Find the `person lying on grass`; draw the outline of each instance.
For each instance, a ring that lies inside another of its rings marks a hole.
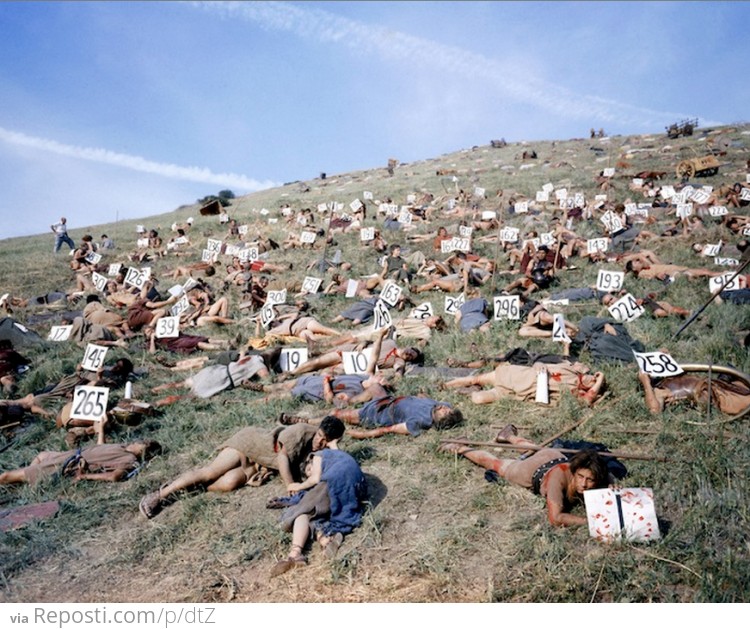
[[[344,423],[333,417],[325,417],[319,427],[303,424],[287,427],[279,426],[269,431],[255,426],[243,428],[219,445],[217,454],[210,464],[184,472],[175,479],[143,497],[138,507],[145,517],[152,518],[181,491],[204,488],[208,491],[229,492],[246,485],[259,486],[276,473],[280,475],[288,491],[292,491],[299,479],[308,454],[327,448],[337,449],[337,445],[344,432]]]
[[[106,444],[104,438],[105,421],[99,422],[97,444],[81,449],[74,449],[62,452],[52,451],[44,451],[39,453],[28,466],[0,473],[0,484],[35,483],[56,473],[73,478],[74,482],[85,480],[115,482],[125,479],[138,470],[143,463],[161,452],[161,447],[156,441],[140,440],[125,444]]]
[[[488,452],[458,443],[445,443],[438,449],[442,452],[453,453],[464,457],[487,470],[491,470],[509,482],[531,490],[546,499],[548,519],[553,526],[573,526],[584,525],[588,522],[585,517],[572,514],[571,510],[582,500],[583,491],[606,487],[611,483],[606,463],[595,450],[584,450],[569,458],[559,450],[544,447],[525,459],[501,459]],[[495,440],[500,443],[507,442],[511,444],[538,447],[534,443],[518,435],[515,426],[509,424],[499,432]]]
[[[557,403],[563,391],[567,391],[591,406],[601,394],[604,383],[604,375],[600,371],[590,375],[588,367],[578,362],[572,363],[566,360],[555,364],[535,363],[530,366],[501,363],[493,371],[480,374],[456,378],[446,382],[444,386],[448,388],[462,388],[481,387],[470,392],[472,402],[476,404],[488,404],[507,397],[528,401],[536,400],[538,375],[542,370],[547,372],[549,403]],[[485,386],[492,386],[490,390],[481,390]]]
[[[273,566],[270,576],[274,577],[307,563],[303,551],[311,534],[315,535],[327,559],[334,559],[345,535],[360,525],[367,492],[367,483],[358,463],[351,455],[340,450],[325,449],[315,452],[309,457],[306,472],[307,479],[300,483],[294,483],[288,486],[295,495],[271,500],[267,506],[271,508],[287,506],[281,517],[281,525],[284,530],[292,533],[292,545],[287,558],[279,561]]]
[[[390,434],[410,435],[415,437],[433,427],[439,430],[450,428],[464,421],[460,410],[447,403],[425,397],[413,396],[393,396],[388,394],[380,384],[372,382],[367,388],[372,399],[359,409],[334,409],[330,413],[347,424],[363,427],[367,430],[350,430],[346,433],[354,439],[375,438]],[[321,420],[282,415],[279,422],[287,424],[306,422],[314,424]]]
[[[705,408],[709,402],[722,413],[733,415],[741,413],[750,406],[750,391],[747,380],[739,380],[727,381],[720,379],[715,375],[709,380],[708,375],[699,375],[692,373],[685,373],[675,376],[653,380],[647,373],[639,372],[638,378],[644,390],[644,395],[647,407],[652,414],[659,414],[663,412],[666,406],[682,401]]]

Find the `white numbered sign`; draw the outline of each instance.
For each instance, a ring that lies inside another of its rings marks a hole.
[[[122,269],[122,264],[118,263],[113,263],[115,264],[110,264],[108,268],[108,275],[111,276],[115,276],[119,274],[121,267]]]
[[[268,291],[267,296],[266,303],[271,304],[282,304],[286,303],[287,295],[287,289],[276,291]]]
[[[540,239],[541,245],[548,246],[548,247],[554,245],[556,241],[553,232],[549,232],[540,234]]]
[[[622,221],[620,217],[610,210],[608,210],[600,219],[610,233],[613,233],[622,230],[624,226]]]
[[[91,251],[85,256],[85,260],[88,262],[92,264],[97,264],[101,261],[102,257],[101,254]]]
[[[142,289],[144,285],[150,276],[150,268],[148,273],[145,269],[139,269],[134,267],[130,267],[124,281],[127,284],[134,286],[139,289]]]
[[[692,202],[699,204],[706,204],[710,197],[710,193],[707,191],[702,189],[698,189],[693,192],[692,197]]]
[[[723,216],[728,214],[728,209],[724,206],[713,206],[709,208],[709,213],[712,217],[716,217]]]
[[[373,329],[376,331],[384,328],[388,328],[392,326],[392,318],[387,306],[382,300],[378,300],[375,306],[373,315],[374,321]]]
[[[516,213],[520,214],[521,213],[527,213],[528,211],[528,201],[519,201],[521,202],[516,202],[514,206],[515,212]]]
[[[370,191],[364,191],[363,194],[363,198],[366,200],[373,200],[373,193]]]
[[[269,324],[273,321],[276,316],[276,312],[272,304],[267,303],[262,307],[260,315],[261,319],[261,323],[264,328],[268,328]]]
[[[183,295],[170,309],[170,314],[174,317],[178,317],[184,313],[190,308],[190,304],[188,300],[187,295]]]
[[[92,272],[92,281],[97,290],[101,292],[105,290],[107,283],[107,277],[100,274],[96,272]]]
[[[349,375],[354,374],[365,374],[371,357],[373,352],[373,348],[368,348],[362,351],[346,351],[342,352],[342,360],[345,373]]]
[[[313,294],[317,292],[322,282],[322,279],[310,276],[306,276],[304,280],[302,286],[303,291],[309,294]]]
[[[536,191],[536,201],[539,203],[545,203],[549,201],[549,193],[545,191]]]
[[[725,273],[721,275],[709,278],[709,289],[711,293],[726,291],[739,290],[741,287],[739,276],[737,276],[733,273]]]
[[[472,234],[473,230],[473,227],[469,226],[462,225],[460,226],[459,227],[459,235],[463,238],[470,238]]]
[[[634,297],[629,293],[608,307],[609,312],[613,317],[613,318],[619,321],[627,322],[635,320],[643,314],[645,310],[642,306],[638,304]]]
[[[481,219],[484,220],[493,220],[497,218],[497,214],[495,211],[491,210],[486,210],[481,212]]]
[[[304,244],[314,244],[316,237],[316,233],[309,231],[303,231],[300,235],[300,242]]]
[[[714,264],[722,266],[739,266],[739,260],[732,258],[714,257]]]
[[[615,176],[615,168],[605,168],[603,171],[602,176],[610,178]]]
[[[347,287],[345,295],[346,298],[351,298],[355,297],[359,286],[359,282],[354,279],[349,279],[347,283]]]
[[[589,255],[593,254],[597,252],[605,252],[608,250],[609,242],[609,238],[598,238],[594,239],[587,239],[587,251]]]
[[[392,281],[390,280],[385,283],[380,294],[381,299],[390,306],[395,307],[402,294],[402,288]]]
[[[218,257],[218,253],[211,251],[207,249],[203,249],[201,255],[201,262],[207,262],[212,263],[216,261]]]
[[[47,340],[58,342],[65,341],[69,339],[72,329],[73,325],[58,325],[51,327]]]
[[[567,333],[565,325],[564,317],[562,313],[555,313],[554,318],[552,340],[557,342],[570,343],[571,340]]]
[[[706,244],[703,249],[702,252],[703,255],[709,257],[713,257],[717,256],[721,248],[723,243],[721,242],[714,244]]]
[[[461,306],[465,303],[465,296],[462,292],[458,297],[448,296],[445,297],[444,308],[444,313],[454,315],[459,311]]]
[[[692,215],[693,213],[693,203],[683,203],[681,204],[677,204],[676,213],[679,218],[684,219]]]
[[[149,245],[149,239],[147,238],[139,238],[136,243],[138,248],[147,248]]]
[[[362,228],[360,231],[360,237],[361,241],[366,242],[374,240],[375,236],[375,227],[369,227],[367,228]]]
[[[221,252],[223,242],[221,240],[213,239],[208,238],[206,245],[206,249],[209,251],[217,254]]]
[[[300,348],[282,348],[280,356],[280,365],[283,372],[290,372],[295,370],[303,364],[307,362],[308,358],[308,348],[304,347]]]
[[[511,227],[504,227],[500,233],[500,240],[504,242],[517,242],[519,235],[519,229]]]
[[[494,306],[494,320],[503,320],[507,319],[516,320],[520,319],[520,297],[517,295],[505,295],[501,296],[495,296],[493,300]]]
[[[89,343],[86,348],[81,365],[84,369],[91,371],[97,371],[103,364],[108,348]]]
[[[160,318],[157,322],[155,332],[156,338],[175,338],[179,336],[179,316],[166,316]]]
[[[398,222],[404,225],[412,225],[413,216],[408,209],[402,209],[397,218]]]
[[[417,319],[422,320],[426,319],[430,317],[434,314],[431,302],[424,302],[411,310],[409,317]]]
[[[72,410],[70,416],[73,419],[80,419],[94,421],[100,421],[105,418],[109,393],[109,388],[105,387],[89,386],[77,386],[74,390]]]
[[[624,280],[624,272],[618,271],[611,271],[603,269],[598,270],[596,289],[605,292],[612,292],[620,290],[622,288]]]
[[[684,373],[683,369],[679,365],[669,354],[658,352],[645,352],[643,353],[633,352],[637,361],[640,371],[654,377],[666,377],[675,376]]]

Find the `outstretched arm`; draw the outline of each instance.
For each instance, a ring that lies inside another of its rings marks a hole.
[[[390,426],[386,426],[368,430],[348,430],[347,433],[354,439],[378,438],[387,434],[391,434],[410,435],[410,434],[405,423],[401,423]]]

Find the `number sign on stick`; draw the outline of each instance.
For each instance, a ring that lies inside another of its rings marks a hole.
[[[78,386],[74,388],[73,403],[70,415],[71,419],[80,419],[94,421],[99,421],[103,420],[106,414],[109,392],[109,388],[105,387],[91,386]]]
[[[73,325],[57,325],[51,327],[47,340],[58,342],[64,341],[69,339],[72,329]]]
[[[310,276],[306,276],[304,280],[302,286],[303,291],[309,294],[317,293],[323,279]]]
[[[645,310],[642,306],[638,304],[634,297],[629,293],[608,307],[608,310],[613,317],[614,318],[619,321],[627,322],[635,320],[643,314]]]
[[[118,263],[114,263],[109,265],[108,270],[108,275],[111,276],[115,276],[119,274],[121,267],[122,269],[122,264]]]
[[[187,295],[183,295],[170,309],[170,314],[174,317],[179,317],[184,313],[190,308],[190,304],[188,300]]]
[[[347,375],[356,374],[365,374],[371,357],[373,352],[373,348],[368,348],[362,351],[346,351],[342,352],[342,361],[344,366],[344,370]]]
[[[454,315],[459,311],[461,306],[465,303],[465,296],[462,292],[458,297],[449,296],[445,296],[444,309],[444,313]]]
[[[725,273],[721,275],[709,278],[709,289],[711,293],[726,291],[739,290],[741,286],[738,275],[736,277],[734,273]]]
[[[105,290],[107,282],[107,277],[100,274],[96,272],[92,272],[92,281],[97,290],[101,292]]]
[[[517,320],[520,318],[520,299],[518,295],[504,295],[502,296],[495,296],[493,300],[494,306],[494,320],[500,320],[508,319]]]
[[[130,267],[124,281],[125,283],[133,286],[141,290],[150,276],[150,271],[147,273],[145,269],[139,269],[134,267]]]
[[[366,242],[374,240],[375,236],[375,227],[369,227],[367,228],[362,228],[360,231],[360,241]]]
[[[347,283],[347,287],[345,295],[346,298],[354,298],[356,295],[359,286],[359,282],[354,279],[349,279]]]
[[[605,252],[608,250],[609,242],[609,238],[597,238],[593,239],[587,239],[587,252],[589,255],[593,254],[597,252]]]
[[[96,371],[103,365],[108,349],[107,347],[99,346],[95,344],[89,343],[85,350],[84,357],[81,364],[83,368],[89,371]]]
[[[557,342],[570,343],[571,340],[567,333],[565,325],[564,317],[562,313],[555,313],[554,318],[552,340]]]
[[[598,270],[596,289],[605,292],[612,292],[620,290],[622,288],[624,280],[624,272],[618,271],[611,271],[603,269]]]
[[[304,244],[313,244],[316,239],[316,233],[309,231],[302,231],[300,235],[300,242]]]
[[[640,371],[654,377],[666,377],[675,376],[684,373],[683,369],[679,365],[669,354],[658,352],[633,352],[639,366]]]
[[[390,279],[385,284],[381,290],[380,297],[384,302],[390,306],[395,307],[400,299],[403,289]]]
[[[287,289],[275,291],[268,291],[267,296],[266,303],[273,304],[282,304],[286,303],[287,295]]]
[[[179,316],[166,316],[160,318],[157,322],[155,333],[156,338],[175,338],[179,336]]]
[[[276,316],[276,312],[272,304],[267,303],[262,307],[260,315],[261,319],[261,323],[265,329],[267,328]]]
[[[392,319],[387,306],[382,300],[378,300],[375,306],[373,315],[374,321],[373,329],[376,331],[384,328],[388,328],[392,326]]]
[[[280,361],[280,365],[283,372],[290,372],[295,370],[303,364],[307,362],[308,358],[308,348],[304,347],[299,348],[284,348],[281,350]]]
[[[423,320],[433,316],[433,310],[431,302],[424,302],[411,310],[409,317],[412,318]]]

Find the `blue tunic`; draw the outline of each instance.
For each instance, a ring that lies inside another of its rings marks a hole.
[[[298,397],[307,402],[315,402],[324,401],[323,384],[323,376],[314,374],[300,377],[291,392],[292,396]],[[344,392],[349,398],[362,393],[364,389],[362,383],[368,376],[352,374],[353,375],[342,375],[334,377],[331,381],[331,385],[334,395]]]
[[[372,428],[395,425],[405,423],[410,435],[417,436],[432,426],[432,410],[439,405],[451,406],[449,404],[431,399],[412,396],[403,396],[401,397],[386,397],[370,401],[359,410],[359,417],[360,425],[367,428]]]
[[[469,331],[473,329],[478,328],[489,320],[485,313],[488,307],[488,302],[482,298],[476,298],[465,302],[460,308],[461,318],[459,323],[461,331]]]
[[[321,480],[327,483],[330,506],[330,516],[324,520],[313,520],[312,524],[314,528],[319,529],[328,536],[338,532],[346,534],[361,524],[362,504],[367,495],[367,483],[359,465],[353,457],[344,451],[325,448],[314,455],[323,458]]]

